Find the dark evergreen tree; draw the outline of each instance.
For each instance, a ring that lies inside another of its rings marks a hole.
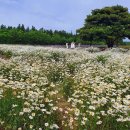
[[[128,11],[128,8],[122,7],[124,6],[116,5],[118,6],[107,7],[100,9],[96,9],[92,11],[90,15],[89,14],[85,20],[85,23],[83,27],[81,29],[77,30],[77,32],[81,38],[82,39],[87,41],[96,42],[104,41],[108,46],[109,47],[113,47],[114,44],[118,44],[121,41],[126,37],[130,38],[130,15]]]

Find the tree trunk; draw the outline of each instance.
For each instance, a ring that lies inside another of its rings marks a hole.
[[[114,41],[110,40],[107,40],[106,43],[109,49],[110,47],[112,49],[114,45]]]

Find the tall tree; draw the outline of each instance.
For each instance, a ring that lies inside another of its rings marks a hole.
[[[2,24],[0,27],[0,29],[6,29],[6,26]]]
[[[108,46],[109,47],[113,47],[114,44],[118,44],[121,41],[126,37],[130,38],[130,15],[128,11],[128,8],[122,7],[124,6],[116,5],[118,6],[105,7],[101,9],[98,9],[92,10],[91,14],[87,16],[86,20],[85,18],[85,23],[83,27],[77,30],[77,32],[81,38],[82,39],[88,41],[105,41]]]
[[[21,26],[21,30],[24,31],[25,31],[25,28],[23,23]]]

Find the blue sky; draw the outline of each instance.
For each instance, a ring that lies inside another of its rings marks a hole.
[[[125,7],[130,7],[130,0],[0,0],[0,24],[2,24],[10,26],[16,26],[19,24],[24,24],[26,27],[29,26],[31,27],[32,25],[39,29],[40,28],[42,27],[46,29],[50,29],[65,30],[68,32],[75,32],[75,30],[83,26],[84,22],[84,20],[88,14],[90,14],[93,9],[97,8],[101,8],[105,6],[119,5],[123,5]]]

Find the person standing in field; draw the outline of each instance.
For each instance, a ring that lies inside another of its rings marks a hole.
[[[66,47],[68,50],[69,46],[68,43],[66,43]]]
[[[75,43],[73,41],[71,44],[71,49],[74,49],[75,47]]]

